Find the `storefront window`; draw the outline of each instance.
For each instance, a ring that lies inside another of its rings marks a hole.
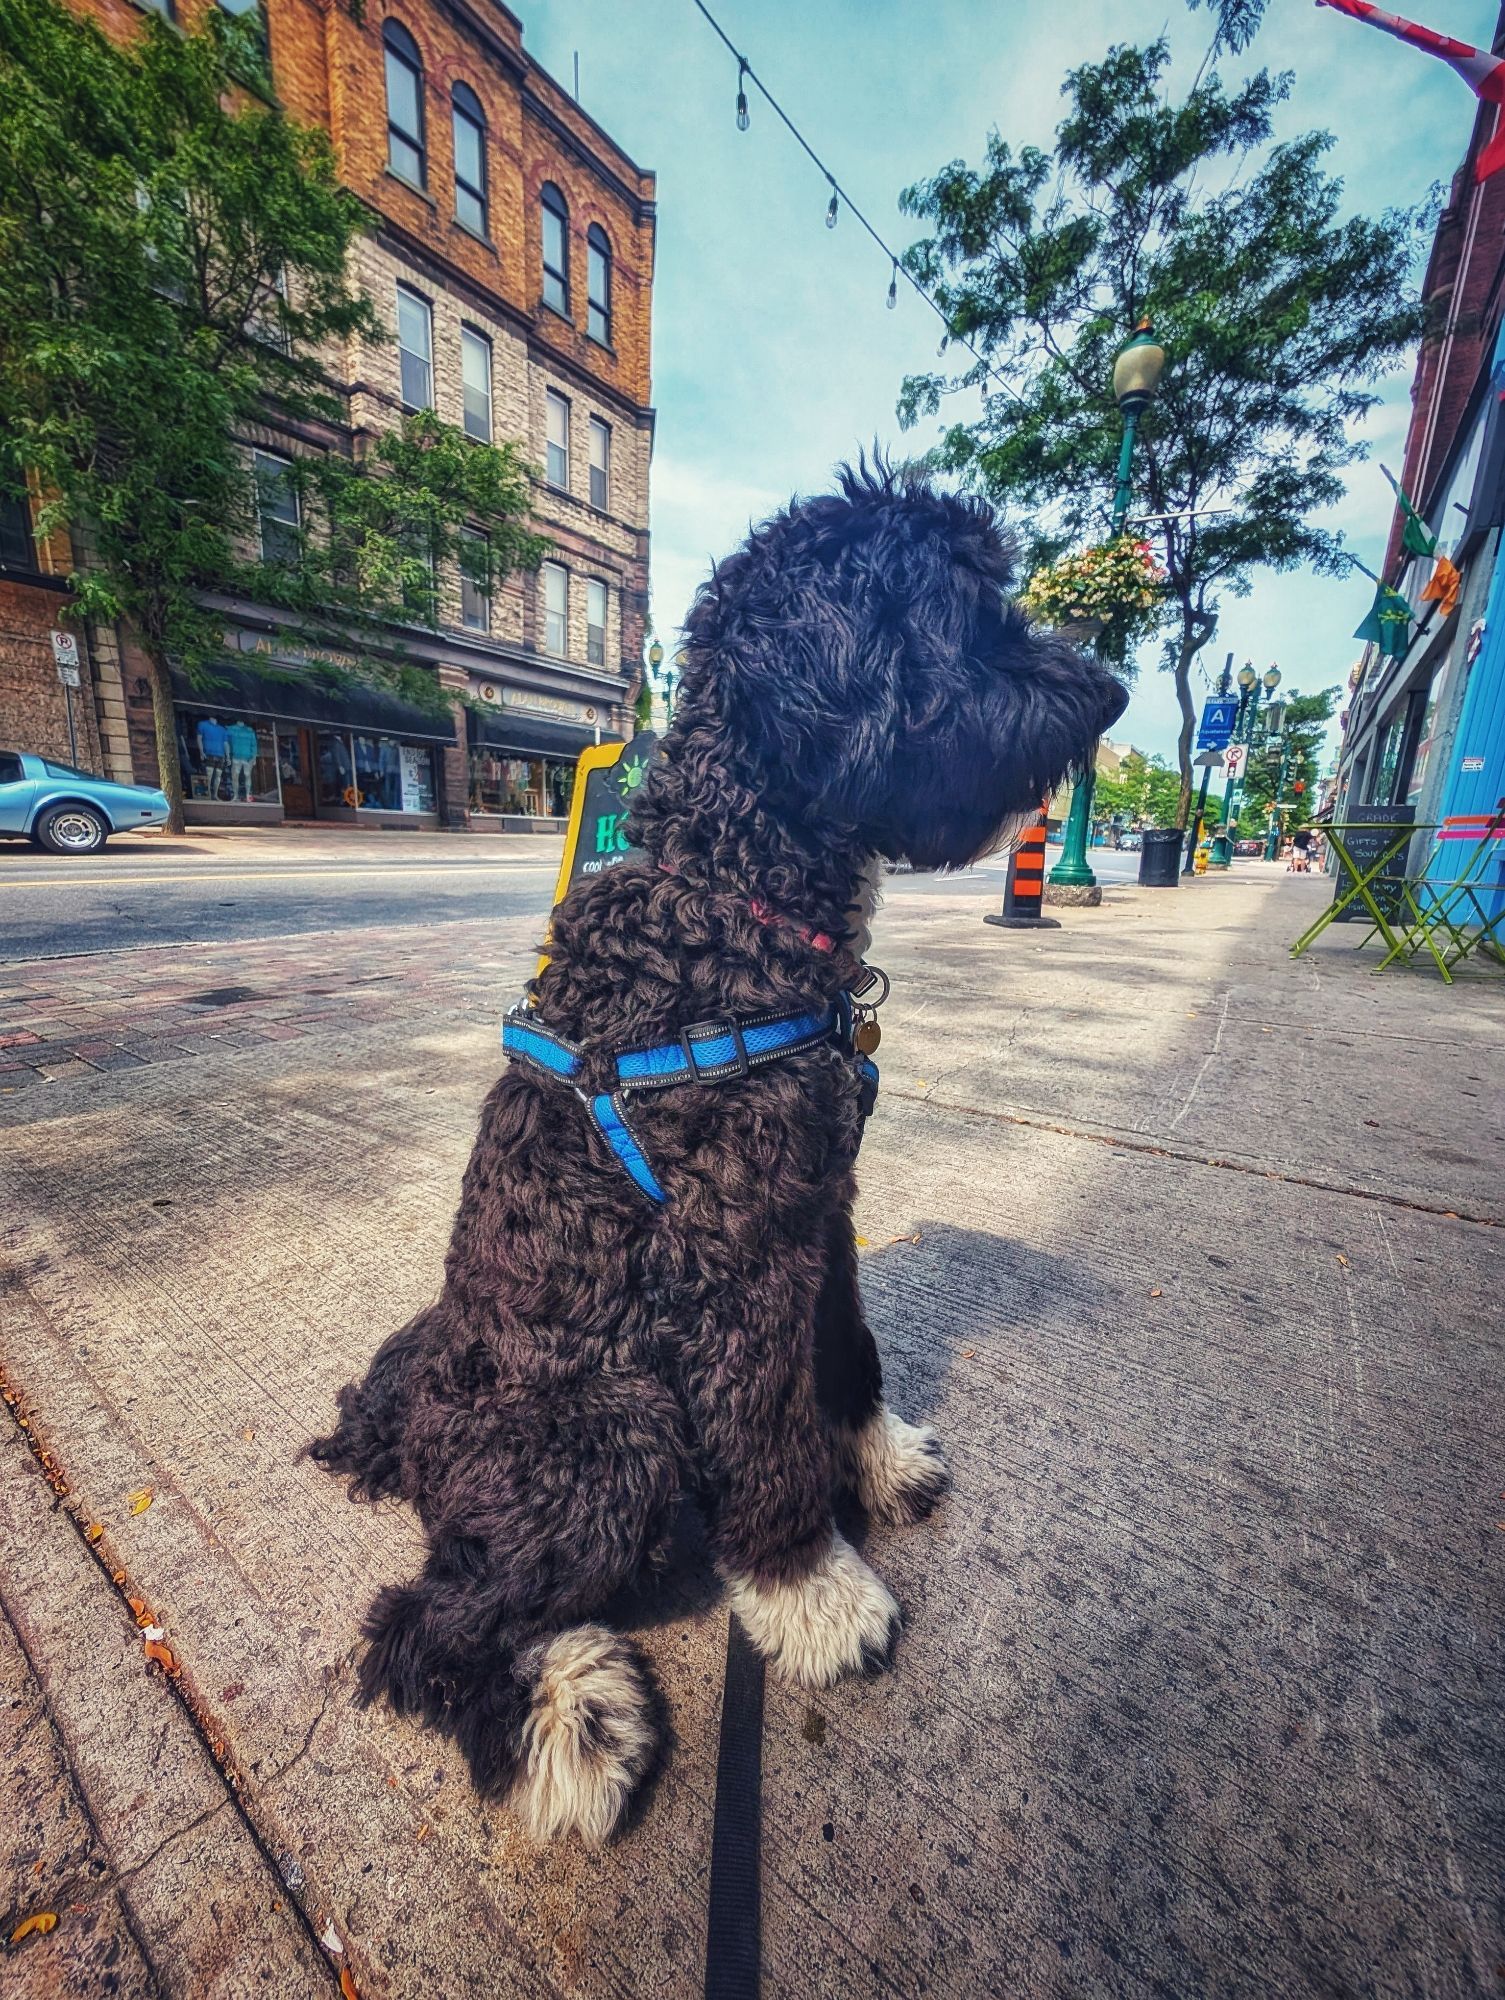
[[[387,812],[432,813],[437,809],[433,754],[429,745],[404,742],[388,736],[317,731],[315,750],[318,802],[323,809],[348,808]]]
[[[573,762],[513,755],[484,746],[470,756],[471,810],[481,812],[539,817],[568,817],[576,772]]]
[[[315,761],[317,781],[317,803],[322,808],[354,807],[358,802],[355,790],[353,765],[349,738],[342,732],[319,730],[315,740]]]
[[[178,749],[185,797],[207,803],[277,805],[280,801],[273,730],[269,724],[224,710],[181,709],[176,718]]]

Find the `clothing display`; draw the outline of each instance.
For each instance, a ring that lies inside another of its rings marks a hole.
[[[199,754],[205,763],[223,763],[227,757],[230,732],[218,719],[206,717],[197,724],[196,738]]]

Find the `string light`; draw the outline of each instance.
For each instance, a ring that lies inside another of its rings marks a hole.
[[[749,123],[746,84],[749,79],[787,131],[829,184],[833,192],[826,213],[826,227],[834,229],[843,203],[860,226],[891,262],[892,271],[887,304],[895,307],[900,272],[916,295],[935,312],[946,329],[937,354],[944,355],[953,337],[972,354],[981,367],[984,384],[992,384],[1021,404],[1025,401],[1008,381],[988,364],[985,356],[964,335],[953,335],[948,313],[936,298],[899,260],[896,253],[835,178],[743,54],[737,48],[703,0],[691,1],[738,65],[737,129],[747,131]]]

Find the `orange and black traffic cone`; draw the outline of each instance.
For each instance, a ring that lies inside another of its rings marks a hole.
[[[1060,928],[1059,920],[1042,914],[1047,826],[1046,812],[1042,809],[1036,820],[1023,834],[1010,855],[1002,913],[985,915],[984,922],[1005,928]]]

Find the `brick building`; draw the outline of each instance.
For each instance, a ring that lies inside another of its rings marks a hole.
[[[519,440],[537,468],[533,523],[554,546],[539,574],[513,578],[489,600],[454,576],[438,578],[436,624],[403,630],[403,650],[457,697],[447,722],[378,693],[329,694],[256,672],[259,663],[291,656],[274,611],[226,598],[223,687],[211,698],[182,686],[177,734],[191,819],[336,818],[377,824],[507,826],[555,820],[564,810],[579,749],[629,733],[647,611],[651,289],[654,248],[654,183],[524,51],[520,21],[498,0],[386,0],[362,11],[333,0],[262,0],[272,86],[291,117],[330,131],[342,179],[370,207],[376,226],[356,247],[357,277],[392,337],[384,346],[356,340],[323,359],[347,403],[341,450],[425,406],[482,440]],[[15,574],[0,557],[0,659],[0,741],[59,755],[48,627],[57,578]],[[149,688],[128,640],[90,633],[91,758],[110,775],[156,781]],[[321,445],[269,426],[242,441],[256,457],[264,537],[296,500],[276,479],[278,462]],[[72,0],[114,35],[133,33],[141,15],[131,0]],[[187,25],[210,0],[162,0],[161,11]]]
[[[1494,358],[1505,320],[1505,173],[1475,183],[1474,160],[1495,131],[1496,107],[1482,104],[1436,230],[1423,283],[1426,322],[1412,383],[1412,409],[1400,475],[1404,490],[1462,579],[1454,611],[1420,599],[1435,563],[1402,547],[1403,516],[1394,514],[1383,574],[1418,614],[1399,656],[1369,644],[1352,672],[1333,802],[1337,818],[1408,815],[1423,826],[1461,808],[1454,799],[1459,761],[1476,747],[1462,744],[1459,726],[1476,672],[1484,614],[1497,577],[1501,524],[1505,516],[1505,417]],[[1492,45],[1505,52],[1504,6]]]

